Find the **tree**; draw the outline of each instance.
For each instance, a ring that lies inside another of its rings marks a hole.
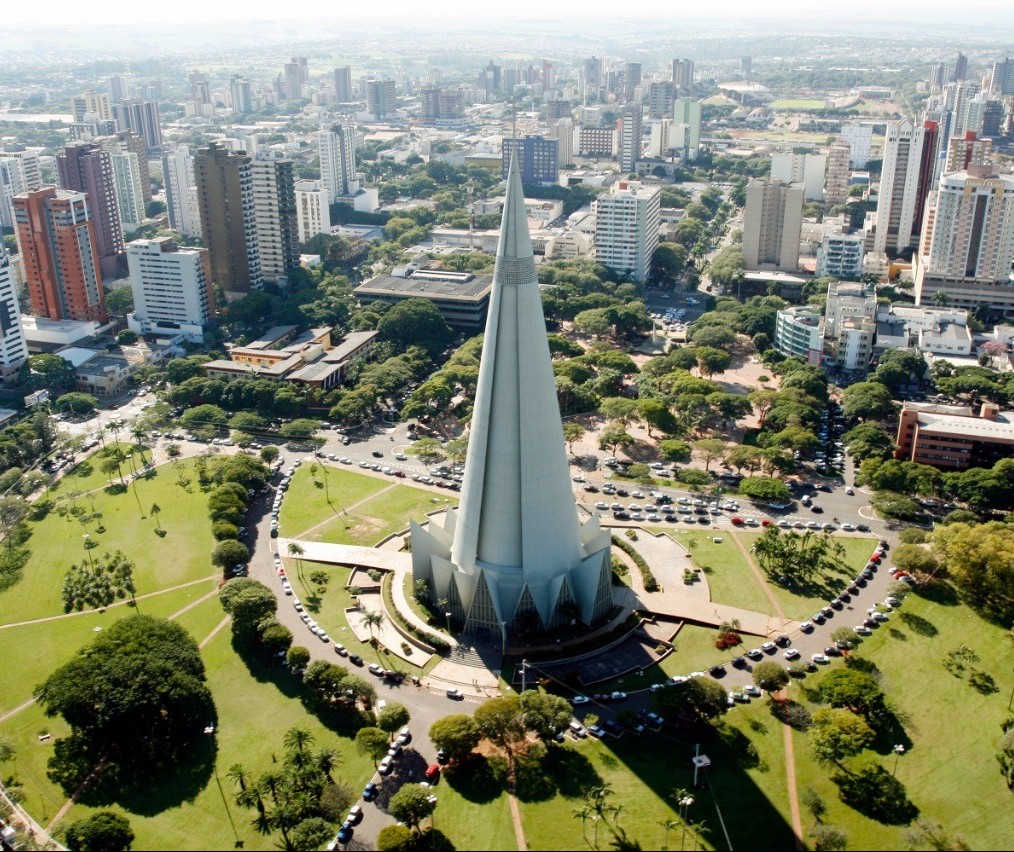
[[[443,351],[453,341],[453,332],[437,308],[430,300],[413,298],[400,302],[392,307],[385,313],[378,326],[380,340],[389,342],[401,353],[411,346],[420,346],[432,357]]]
[[[871,420],[885,420],[893,416],[895,409],[890,392],[882,383],[867,381],[851,385],[843,392],[842,405],[844,415],[850,419]]]
[[[638,401],[622,397],[614,397],[603,400],[599,407],[599,413],[612,422],[625,427],[638,417]]]
[[[250,638],[256,633],[260,622],[268,616],[273,616],[277,609],[277,600],[271,590],[258,581],[248,577],[240,577],[229,580],[220,588],[219,596],[223,609],[232,616],[232,625],[234,633],[245,638]]]
[[[779,691],[787,685],[790,679],[788,673],[781,664],[771,661],[765,661],[756,664],[753,668],[753,681],[761,689],[770,693]]]
[[[474,721],[480,733],[493,744],[506,750],[509,760],[513,763],[513,747],[525,737],[525,728],[519,699],[515,694],[491,699],[479,705],[474,714]]]
[[[811,727],[809,733],[811,747],[817,760],[823,763],[830,763],[840,767],[844,759],[858,754],[871,744],[875,736],[874,732],[863,718],[847,709],[822,708],[813,714]]]
[[[86,818],[75,822],[68,826],[65,832],[68,850],[87,850],[87,852],[118,852],[131,849],[135,836],[128,819],[122,815],[111,811],[99,811]]]
[[[85,608],[103,608],[109,606],[117,599],[123,599],[128,596],[136,604],[134,597],[136,590],[133,577],[134,564],[120,551],[116,551],[111,555],[107,553],[98,559],[89,558],[88,564],[73,565],[65,577],[62,592],[64,612],[81,611]]]
[[[685,463],[690,460],[693,448],[689,443],[679,440],[669,439],[661,442],[659,446],[661,457],[668,461]]]
[[[764,477],[750,477],[743,480],[739,486],[740,493],[752,500],[760,502],[785,501],[789,500],[791,495],[786,484],[780,480]]]
[[[832,669],[825,675],[819,685],[819,697],[834,708],[844,708],[860,715],[870,724],[875,727],[885,708],[883,692],[876,680],[872,675],[854,668]]]
[[[621,426],[617,425],[609,425],[600,433],[598,443],[601,450],[609,449],[614,454],[619,447],[626,447],[635,443],[635,439]]]
[[[800,535],[794,532],[783,533],[777,526],[770,526],[756,539],[751,549],[761,567],[770,575],[776,577],[785,577],[796,583],[805,583],[813,576],[839,569],[844,565],[845,548],[826,534],[807,532]]]
[[[275,445],[268,445],[261,448],[259,455],[261,460],[266,464],[272,464],[277,460],[280,451]]]
[[[308,418],[298,418],[286,423],[283,423],[280,429],[281,436],[288,441],[304,441],[312,437],[320,427],[319,421]]]
[[[842,439],[852,457],[861,461],[870,458],[885,460],[891,458],[895,449],[895,445],[889,434],[876,423],[863,423],[846,432]]]
[[[575,316],[573,322],[575,330],[582,334],[590,335],[596,337],[601,337],[610,333],[613,327],[604,308],[597,308],[581,311]]]
[[[848,835],[842,830],[830,825],[817,825],[811,833],[815,852],[841,852],[848,849]]]
[[[410,716],[409,711],[403,704],[396,702],[389,702],[387,706],[377,715],[377,727],[384,731],[392,737],[397,731],[409,724]]]
[[[709,273],[712,281],[724,289],[737,286],[742,283],[745,273],[745,264],[741,247],[737,246],[727,246],[719,251],[711,262],[709,268]]]
[[[936,528],[932,536],[932,550],[947,568],[950,577],[968,603],[987,617],[1008,625],[1014,617],[1014,528],[1001,522],[990,522],[983,524],[956,523]]]
[[[520,703],[526,727],[534,732],[544,741],[550,742],[558,731],[565,731],[570,722],[573,712],[569,702],[565,698],[537,690],[527,690],[520,694]]]
[[[377,835],[377,849],[381,852],[411,852],[416,849],[418,842],[413,832],[407,826],[394,824],[383,827]]]
[[[660,242],[652,256],[650,275],[652,281],[661,286],[671,286],[678,282],[679,278],[685,267],[689,254],[685,246],[673,243]]]
[[[391,797],[388,806],[388,811],[397,821],[417,830],[420,823],[434,812],[436,805],[436,798],[432,796],[430,788],[415,784],[407,784]]]
[[[229,539],[218,542],[212,554],[211,559],[212,563],[224,569],[239,564],[244,564],[248,562],[250,557],[249,549],[243,543],[233,539]]]
[[[97,637],[35,689],[35,697],[47,716],[62,716],[71,730],[51,759],[50,768],[64,786],[74,790],[100,758],[118,766],[123,779],[178,765],[204,736],[204,729],[215,714],[212,696],[205,683],[205,669],[196,643],[187,631],[176,623],[134,614],[108,625]],[[70,754],[80,756],[79,769],[68,767],[61,759]]]
[[[93,413],[98,407],[98,399],[94,396],[90,394],[77,392],[72,392],[64,394],[57,398],[54,406],[57,411],[74,415],[83,415]]]
[[[701,375],[709,377],[715,374],[724,372],[731,363],[731,354],[709,346],[700,346],[693,350],[696,356],[698,368]]]
[[[359,730],[355,737],[355,743],[357,750],[371,758],[376,766],[378,761],[387,754],[390,747],[389,735],[383,730],[376,727],[364,727]]]
[[[119,289],[111,291],[105,294],[105,303],[107,311],[113,315],[120,316],[124,316],[134,309],[133,291],[131,287],[124,287]]]
[[[844,646],[853,647],[860,641],[860,637],[852,627],[844,626],[835,629],[831,635],[832,640]]]
[[[198,428],[205,426],[210,426],[216,428],[225,426],[229,420],[226,412],[218,406],[210,404],[201,404],[184,412],[180,419],[181,424],[189,429]]]
[[[434,438],[423,438],[414,442],[409,446],[407,450],[410,454],[417,455],[424,464],[431,464],[444,458],[444,454],[441,448],[441,442]]]
[[[468,755],[476,746],[480,739],[480,731],[472,717],[462,714],[454,714],[442,718],[433,723],[429,731],[429,738],[438,749],[443,749],[451,759],[460,759]]]
[[[567,421],[563,423],[563,430],[564,440],[569,452],[573,453],[573,444],[581,439],[585,435],[586,429],[575,421]]]
[[[931,574],[938,570],[939,564],[936,558],[930,550],[918,544],[902,544],[895,549],[892,555],[892,559],[897,567],[912,572]]]
[[[693,446],[695,454],[705,462],[705,471],[709,470],[711,462],[723,458],[730,448],[726,442],[720,439],[714,438],[712,439],[706,439],[695,442]]]
[[[666,433],[674,433],[678,428],[676,420],[668,406],[658,400],[650,398],[640,398],[637,404],[638,415],[648,428],[648,436],[652,437],[652,430],[657,429]]]
[[[1010,789],[1014,790],[1014,728],[1010,728],[1001,737],[996,757],[999,764],[1001,773],[1004,777],[1006,784]]]
[[[291,646],[286,655],[286,661],[288,666],[291,671],[297,671],[305,669],[310,660],[310,654],[307,648],[300,646]]]
[[[331,824],[326,820],[320,817],[310,817],[299,822],[292,830],[290,835],[291,847],[298,850],[309,850],[318,849],[326,843],[334,834]]]
[[[19,374],[19,383],[29,391],[48,390],[53,397],[62,391],[73,389],[76,378],[76,371],[72,364],[60,356],[49,354],[30,355],[21,368]]]
[[[653,693],[652,700],[658,710],[664,715],[688,714],[702,721],[707,721],[725,712],[728,708],[728,698],[725,689],[715,681],[699,677],[692,677],[686,681]]]

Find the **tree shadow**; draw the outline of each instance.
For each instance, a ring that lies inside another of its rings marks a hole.
[[[908,798],[904,785],[879,764],[865,766],[857,773],[840,772],[831,777],[839,788],[839,796],[843,802],[865,816],[887,825],[902,825],[911,823],[919,814],[919,810]]]
[[[736,765],[744,769],[759,768],[766,770],[762,765],[756,745],[739,729],[723,725],[717,729],[719,739],[730,752]]]
[[[808,729],[811,723],[811,715],[804,705],[793,700],[769,701],[769,711],[773,717],[782,723],[797,730],[804,731]]]
[[[968,683],[982,695],[989,695],[1000,691],[993,676],[984,671],[976,669],[972,671],[968,679]]]
[[[476,804],[483,804],[494,800],[502,793],[503,787],[487,757],[473,753],[444,771],[444,779],[451,788],[465,799]]]
[[[112,483],[104,488],[103,491],[110,496],[116,496],[121,495],[127,492],[127,486],[121,483]]]
[[[550,747],[545,761],[547,769],[554,779],[556,787],[561,795],[567,798],[575,798],[583,795],[586,790],[602,784],[603,780],[589,759],[574,747]]]
[[[441,830],[434,828],[430,828],[425,830],[419,835],[417,848],[427,850],[434,850],[434,852],[455,852],[456,848],[452,841]]]
[[[894,627],[890,627],[887,631],[889,637],[893,639],[903,641],[907,641],[908,635]]]
[[[912,587],[913,593],[935,603],[946,606],[958,606],[960,602],[960,597],[954,586],[943,580],[931,580]]]
[[[921,616],[908,612],[901,612],[899,618],[907,627],[920,636],[931,637],[938,635],[939,631],[932,622]]]

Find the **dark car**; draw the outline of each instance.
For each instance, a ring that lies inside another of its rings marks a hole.
[[[622,727],[616,722],[612,720],[606,720],[601,723],[603,728],[612,735],[618,737],[622,732]]]
[[[829,646],[824,648],[824,654],[827,656],[841,656],[841,652],[838,647],[833,646]]]
[[[616,489],[616,493],[618,496],[625,497],[629,496],[629,491],[623,488]]]
[[[668,495],[661,495],[657,497],[656,496],[655,501],[657,505],[672,505],[673,501],[672,497]]]
[[[776,644],[782,647],[787,647],[791,644],[791,640],[789,636],[785,635],[779,635],[775,640]]]
[[[709,668],[709,673],[714,677],[720,677],[725,675],[726,671],[724,667],[720,665],[716,665]]]
[[[362,797],[365,801],[372,801],[375,797],[378,788],[376,782],[370,782],[365,786]]]
[[[375,450],[373,451],[372,451],[371,455],[376,458],[382,458],[384,455],[383,451]]]
[[[273,527],[270,531],[270,537],[273,538],[277,538],[278,536],[278,529],[277,527]]]
[[[810,508],[811,512],[818,514],[822,514],[824,510],[822,507],[816,504],[812,504]]]
[[[732,659],[731,663],[734,667],[741,668],[745,667],[746,663],[746,659],[741,656],[737,656]]]
[[[436,754],[436,759],[439,764],[445,764],[448,762],[449,758],[445,750],[443,749],[439,749]]]
[[[630,520],[630,514],[625,511],[621,510],[619,511],[615,511],[613,514],[614,519],[621,520]]]
[[[846,603],[851,601],[851,594],[847,591],[841,593],[838,598],[838,601]]]
[[[350,654],[348,658],[350,662],[359,667],[363,667],[364,663],[363,659],[359,655],[355,654]]]
[[[354,835],[354,830],[351,824],[347,821],[342,824],[337,833],[337,839],[340,844],[347,844],[352,840]]]
[[[831,493],[833,490],[831,486],[825,483],[821,483],[816,486],[817,489],[824,492]]]
[[[822,613],[816,613],[811,620],[818,624],[824,624],[826,620]]]
[[[584,491],[592,493],[597,493],[599,490],[599,488],[593,484],[586,484],[584,487]]]

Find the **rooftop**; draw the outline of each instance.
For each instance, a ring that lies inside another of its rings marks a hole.
[[[924,434],[967,437],[973,439],[982,439],[1014,442],[1014,411],[999,411],[994,419],[989,419],[978,416],[971,407],[913,403],[906,403],[905,410],[916,410],[920,433]]]
[[[440,270],[416,270],[410,271],[407,277],[384,275],[377,276],[365,282],[354,290],[355,295],[397,295],[407,298],[414,296],[428,298],[459,299],[471,301],[484,297],[492,287],[493,276],[489,274],[478,275]]]

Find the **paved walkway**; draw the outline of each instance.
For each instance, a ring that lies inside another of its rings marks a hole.
[[[783,740],[785,755],[787,783],[790,812],[794,834],[795,849],[801,852],[805,849],[801,819],[797,785],[792,728],[787,725],[783,725]]]
[[[741,552],[746,562],[769,602],[773,612],[784,618],[784,612],[778,600],[773,593],[765,577],[757,565],[752,553],[744,544],[736,532],[734,532],[729,534],[733,541]]]

